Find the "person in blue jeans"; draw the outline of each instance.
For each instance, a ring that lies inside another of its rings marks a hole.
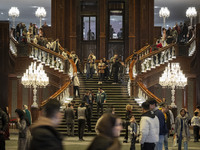
[[[180,113],[177,117],[175,121],[175,133],[177,137],[178,141],[178,150],[181,150],[182,140],[184,143],[184,150],[188,150],[188,142],[190,138],[189,126],[188,121],[189,121],[189,117],[188,113],[186,109],[182,108],[180,111]]]

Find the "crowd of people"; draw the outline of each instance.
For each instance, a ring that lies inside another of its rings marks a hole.
[[[86,80],[94,78],[93,77],[94,72],[95,74],[95,69],[97,73],[99,78],[98,84],[102,84],[104,82],[102,81],[107,81],[109,79],[113,78],[113,84],[117,84],[119,82],[119,78],[120,79],[122,83],[124,80],[125,69],[125,65],[124,64],[120,59],[116,53],[110,60],[106,60],[106,58],[103,58],[98,61],[100,62],[96,64],[96,57],[92,52],[88,57],[86,67]]]
[[[195,26],[190,26],[186,23],[183,24],[181,21],[180,24],[176,23],[174,27],[168,27],[168,29],[164,28],[162,28],[162,37],[161,37],[158,39],[157,39],[155,44],[151,46],[150,52],[157,50],[160,48],[167,46],[168,44],[175,43],[183,44],[188,42],[195,34]]]
[[[174,138],[178,145],[178,150],[181,150],[182,144],[183,142],[184,149],[188,150],[188,142],[190,139],[190,124],[193,128],[194,133],[194,142],[199,142],[200,114],[200,107],[198,106],[194,113],[194,116],[191,118],[186,108],[182,108],[175,120],[170,107],[164,102],[159,104],[159,108],[156,100],[151,98],[142,103],[142,113],[140,123],[136,121],[132,112],[133,108],[128,104],[126,107],[126,116],[124,121],[116,116],[112,106],[108,106],[104,113],[102,109],[101,115],[96,124],[95,130],[97,134],[87,149],[90,150],[104,149],[119,150],[121,149],[121,144],[118,139],[120,132],[124,127],[126,131],[125,137],[123,142],[127,143],[130,138],[130,150],[136,150],[135,143],[138,142],[141,144],[141,150],[161,150],[163,149],[168,150],[168,139],[172,132],[171,126],[175,123]],[[64,149],[62,143],[63,139],[62,135],[56,130],[56,126],[60,124],[62,117],[60,110],[60,103],[58,100],[52,99],[42,108],[42,114],[36,122],[32,124],[30,111],[28,110],[26,105],[23,106],[24,110],[16,109],[15,112],[17,117],[16,121],[16,126],[19,130],[18,141],[18,150],[53,149],[60,150]],[[102,108],[101,104],[106,103],[106,95],[101,88],[95,96],[90,89],[84,96],[82,101],[76,110],[74,110],[74,102],[69,103],[64,111],[64,116],[67,126],[67,132],[69,136],[74,136],[74,121],[77,115],[78,123],[78,136],[80,141],[84,141],[83,137],[85,128],[87,121],[88,132],[92,131],[90,120],[92,116],[93,103],[97,103],[97,107]],[[5,150],[5,141],[9,127],[8,126],[9,122],[7,113],[0,109],[0,149]],[[98,100],[98,97],[105,97]]]

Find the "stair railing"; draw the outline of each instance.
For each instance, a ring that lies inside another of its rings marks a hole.
[[[137,75],[139,72],[139,68],[137,66],[139,65],[140,67],[141,60],[145,59],[145,55],[151,55],[150,50],[150,46],[146,46],[144,47],[138,51],[136,57],[133,59],[132,60],[129,67],[129,77],[130,79],[128,84],[129,94],[130,96],[134,96],[136,101],[140,104],[145,101],[149,98],[153,98],[158,102],[160,103],[162,100],[157,97],[147,89],[145,85],[140,81],[136,81],[142,79],[137,79]]]
[[[60,72],[64,72],[65,60],[69,58],[63,57],[65,56],[60,55],[57,53],[42,46],[38,45],[34,43],[29,43],[30,48],[29,57],[38,62],[40,62],[46,66],[50,66],[48,67],[55,69],[53,70],[58,70]]]
[[[14,39],[12,35],[10,38],[10,43],[9,48],[10,46],[10,52],[15,56],[17,56],[17,49],[16,45],[18,45],[19,44],[15,38]]]
[[[193,56],[194,52],[195,54],[196,48],[196,39],[193,35],[193,38],[188,42],[189,48],[188,52],[188,56]]]
[[[156,51],[150,52],[152,53],[148,53],[145,55],[141,55],[141,57],[139,57],[139,59],[141,63],[141,72],[144,73],[151,70],[152,69],[156,68],[156,67],[169,62],[170,61],[176,58],[175,44],[171,44],[163,48],[161,48]]]
[[[42,102],[41,107],[43,107],[48,101],[52,99],[56,99],[60,101],[62,105],[66,100],[67,102],[70,95],[69,91],[69,87],[71,83],[71,79],[70,81],[67,81],[61,88],[48,98]],[[77,69],[75,64],[72,59],[69,59],[70,65],[68,76],[69,74],[70,78],[72,78],[74,73],[77,73]]]

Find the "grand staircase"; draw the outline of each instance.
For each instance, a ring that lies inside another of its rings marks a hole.
[[[87,91],[91,89],[92,89],[94,94],[96,95],[98,87],[100,87],[106,92],[107,96],[107,100],[105,104],[104,105],[104,110],[110,104],[112,104],[115,109],[115,114],[119,116],[123,121],[125,118],[126,109],[125,109],[127,104],[131,104],[133,107],[133,113],[138,123],[141,115],[141,107],[135,101],[135,100],[128,95],[127,82],[116,84],[113,85],[112,83],[112,79],[107,81],[104,81],[102,85],[99,85],[98,82],[98,78],[96,75],[92,78],[94,79],[86,80],[85,79],[85,75],[78,75],[81,84],[80,89],[81,98],[76,98],[73,100],[77,103],[75,103],[75,108],[74,108],[76,111],[79,104],[82,100],[83,94]],[[97,112],[97,106],[95,103],[93,106],[93,116],[91,119],[92,132],[87,133],[87,126],[86,126],[84,135],[94,135],[96,134],[94,130],[95,128],[96,123],[98,119]],[[67,132],[65,120],[63,118],[61,125],[57,128],[62,134],[67,135]],[[75,130],[74,132],[76,136],[78,133],[78,129],[77,118],[76,116],[75,123]],[[123,135],[125,134],[124,130],[123,130],[121,135]]]

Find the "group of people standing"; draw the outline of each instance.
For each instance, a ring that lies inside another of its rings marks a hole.
[[[100,112],[101,110],[101,115],[103,115],[103,106],[105,102],[106,104],[106,98],[107,98],[106,94],[103,90],[102,88],[99,88],[97,93],[96,96],[93,94],[92,90],[88,90],[84,95],[82,101],[79,105],[77,109],[78,110],[74,110],[74,103],[69,103],[66,109],[65,110],[65,114],[64,116],[66,121],[67,127],[67,131],[69,136],[74,136],[74,120],[76,115],[78,119],[78,130],[79,140],[82,141],[86,124],[87,122],[88,132],[90,132],[92,131],[91,124],[91,119],[93,116],[93,104],[96,103],[97,105],[97,113],[98,117],[100,116]]]
[[[30,132],[28,128],[31,125],[32,121],[31,114],[26,105],[23,105],[23,110],[19,109],[16,109],[15,112],[16,116],[16,120],[15,122],[16,126],[19,130],[18,139],[18,150],[26,150],[30,141]],[[5,107],[7,108],[3,111],[4,110],[0,109],[0,150],[5,150],[5,140],[9,140],[10,139],[9,136],[10,136],[9,131],[9,126],[10,118],[8,110],[8,107]]]
[[[102,84],[102,83],[105,79],[106,81],[111,78],[113,77],[113,84],[117,84],[118,83],[119,75],[125,73],[125,70],[124,63],[120,61],[117,54],[114,55],[110,60],[106,60],[106,58],[100,59],[96,66],[96,56],[92,53],[91,53],[88,58],[86,68],[86,80],[93,78],[93,74],[95,73],[95,70],[97,70],[97,72],[99,79],[98,84]]]

